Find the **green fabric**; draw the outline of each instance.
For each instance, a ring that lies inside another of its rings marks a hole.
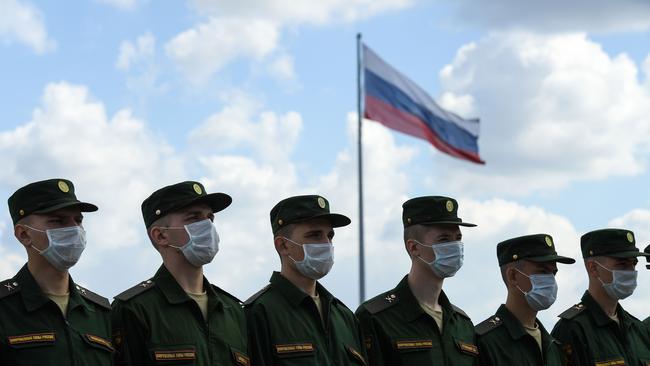
[[[214,193],[208,194],[205,190],[204,186],[199,182],[191,181],[185,181],[161,188],[152,193],[148,198],[144,200],[141,206],[141,209],[146,228],[149,228],[153,222],[166,215],[172,212],[192,204],[202,203],[207,205],[215,212],[221,211],[230,205],[232,201],[231,197],[224,193]]]
[[[451,304],[445,294],[441,292],[439,302],[443,310],[443,330],[441,334],[435,322],[420,306],[416,298],[412,293],[406,275],[395,289],[384,293],[360,305],[356,312],[366,338],[366,346],[369,358],[369,364],[375,366],[389,366],[436,365],[455,366],[478,365],[478,358],[476,354],[462,350],[462,344],[475,348],[476,343],[473,324],[470,319]],[[373,314],[368,308],[368,304],[390,298],[391,304],[386,308]],[[398,343],[413,341],[416,346],[399,349]]]
[[[112,347],[108,343],[111,339],[110,315],[109,310],[83,298],[76,289],[71,277],[69,281],[70,296],[67,313],[67,319],[64,318],[59,307],[44,294],[25,265],[10,282],[18,284],[16,292],[0,299],[0,365],[21,366],[25,365],[96,366],[112,365]],[[34,338],[23,343],[17,342],[12,344],[11,339],[15,340],[24,336],[37,335],[46,334],[54,340],[49,342],[39,342]],[[89,341],[88,335],[101,338],[103,345]]]
[[[190,298],[163,265],[153,277],[153,287],[125,301],[117,300],[113,303],[113,331],[117,350],[117,365],[130,365],[134,366],[157,365],[155,361],[156,355],[173,357],[177,353],[185,352],[187,357],[195,359],[184,362],[194,365],[237,365],[235,357],[237,353],[247,356],[247,349],[244,314],[240,304],[237,300],[204,279],[204,288],[208,295],[208,322],[204,321],[203,316],[196,302]]]
[[[289,224],[319,218],[327,219],[332,225],[332,227],[340,227],[348,225],[351,222],[349,218],[340,214],[330,213],[330,206],[328,201],[323,197],[315,195],[304,195],[300,196],[295,196],[287,198],[277,203],[270,212],[270,219],[272,230],[274,234],[281,228]]]
[[[307,365],[330,366],[361,365],[365,364],[365,353],[359,325],[351,310],[337,299],[318,283],[316,289],[321,299],[324,316],[322,321],[313,299],[297,287],[279,273],[273,272],[268,288],[259,296],[245,305],[245,310],[248,323],[252,361],[254,366],[277,365]]]
[[[574,259],[557,255],[555,244],[551,236],[547,234],[535,234],[517,237],[500,242],[497,246],[497,255],[499,266],[519,260],[525,259],[536,262],[558,262],[568,264],[576,263]]]
[[[458,208],[458,204],[456,200],[450,197],[438,196],[424,196],[411,199],[407,201],[403,204],[403,212],[402,217],[404,228],[418,224],[453,224],[472,227],[477,225],[464,222],[457,216]]]
[[[14,225],[21,219],[32,214],[45,213],[71,206],[78,206],[82,212],[90,212],[97,211],[97,206],[89,203],[79,201],[74,192],[74,186],[71,181],[64,179],[51,179],[47,180],[34,182],[20,188],[9,197],[8,202],[9,211]]]
[[[585,309],[570,319],[560,319],[551,334],[563,344],[563,348],[572,365],[593,365],[599,362],[612,361],[624,359],[626,365],[647,365],[650,361],[650,333],[648,329],[643,323],[626,312],[619,304],[617,310],[620,326],[607,315],[589,293],[585,292],[582,298],[582,304]]]
[[[477,336],[480,358],[482,366],[503,365],[532,366],[548,366],[563,365],[563,358],[559,342],[553,339],[538,319],[535,319],[541,333],[543,354],[540,352],[540,348],[536,340],[525,329],[519,321],[505,306],[501,305],[495,315],[503,323],[484,334]]]
[[[643,256],[650,256],[650,254],[642,252],[635,246],[636,240],[633,232],[625,229],[602,229],[589,232],[581,236],[581,249],[583,258],[587,258],[597,256],[605,256],[621,258],[627,258]]]

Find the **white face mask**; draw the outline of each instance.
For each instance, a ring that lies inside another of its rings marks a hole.
[[[528,275],[515,268],[518,272],[529,279],[531,283],[531,291],[525,292],[517,285],[517,289],[523,293],[528,304],[535,311],[539,311],[547,309],[555,302],[557,296],[558,286],[554,274],[534,274]]]
[[[415,240],[414,241],[419,245],[431,248],[434,252],[435,258],[433,262],[426,262],[425,260],[418,256],[420,260],[429,265],[434,274],[440,278],[445,278],[454,276],[461,267],[462,267],[464,258],[463,249],[463,243],[460,241],[455,241],[438,244],[429,245],[425,245]]]
[[[614,279],[609,283],[604,283],[599,277],[599,280],[607,294],[614,300],[621,300],[631,296],[637,286],[637,278],[638,272],[635,270],[612,270],[605,267],[597,261],[594,261],[602,268],[612,273]]]
[[[284,237],[282,238],[303,248],[304,258],[302,261],[297,261],[290,256],[289,257],[295,264],[299,272],[305,276],[314,280],[317,280],[327,275],[333,266],[334,262],[334,249],[332,243],[304,244],[300,244],[290,239]]]
[[[200,267],[211,262],[219,250],[219,243],[220,239],[215,227],[210,219],[200,221],[185,225],[182,227],[169,227],[166,229],[185,229],[189,236],[188,242],[182,247],[170,245],[169,246],[180,250],[189,263],[196,267]]]
[[[38,249],[32,245],[34,249],[50,263],[53,267],[62,272],[67,270],[77,263],[86,246],[86,234],[84,229],[80,226],[75,226],[53,229],[41,230],[25,225],[28,228],[35,231],[46,233],[49,243],[48,247],[43,250]]]

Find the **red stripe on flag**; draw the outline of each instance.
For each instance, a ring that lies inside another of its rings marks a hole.
[[[427,140],[439,150],[452,156],[480,164],[486,164],[476,153],[456,148],[450,145],[444,141],[418,117],[403,111],[372,96],[366,96],[364,117],[380,123],[387,127],[412,136]]]

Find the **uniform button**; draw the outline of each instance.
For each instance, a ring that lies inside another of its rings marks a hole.
[[[11,283],[14,285],[12,286],[18,286],[18,283],[16,282]]]
[[[500,318],[499,317],[495,317],[496,322],[497,321],[500,321]]]

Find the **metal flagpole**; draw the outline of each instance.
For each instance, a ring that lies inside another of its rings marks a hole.
[[[362,120],[363,116],[362,107],[362,64],[361,60],[362,56],[362,50],[361,33],[357,33],[357,104],[358,126],[358,192],[359,214],[359,304],[363,303],[365,299],[365,272],[364,249],[364,225],[363,202],[363,181],[362,158]]]

